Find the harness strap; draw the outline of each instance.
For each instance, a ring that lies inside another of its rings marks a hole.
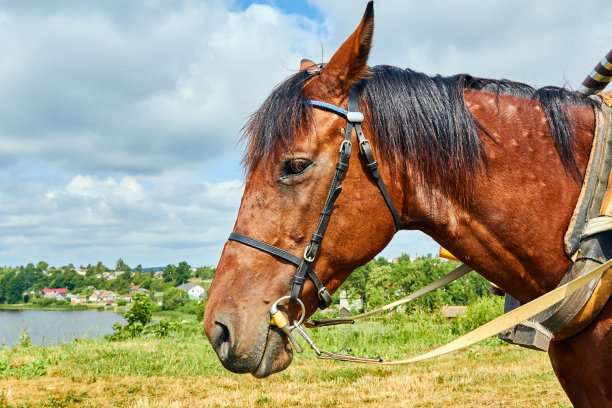
[[[361,314],[344,318],[339,318],[312,320],[304,321],[304,326],[308,328],[313,328],[341,324],[352,324],[356,320],[387,310],[391,309],[416,299],[450,283],[464,276],[474,269],[467,265],[462,264],[447,274],[424,287],[403,298],[381,307]]]
[[[238,233],[232,232],[229,236],[228,240],[238,242],[261,251],[282,259],[287,261],[297,267],[302,266],[303,259],[296,256],[286,251],[266,243]],[[331,297],[323,284],[313,269],[308,264],[305,267],[304,277],[307,274],[317,289],[321,302],[323,302],[331,304]],[[306,280],[303,276],[302,279]],[[329,295],[329,301],[327,298]]]
[[[295,327],[315,352],[318,358],[383,365],[397,365],[408,364],[428,359],[462,349],[510,328],[517,324],[561,301],[592,281],[603,276],[608,277],[612,274],[612,259],[591,270],[587,273],[547,293],[532,301],[494,319],[470,332],[444,345],[418,356],[406,359],[385,361],[381,359],[368,357],[359,357],[334,353],[322,349],[318,349],[310,337],[301,329],[301,325],[296,323]]]
[[[389,208],[394,220],[396,232],[400,230],[401,225],[401,221],[394,204],[388,192],[378,169],[378,164],[374,157],[369,140],[366,139],[363,133],[360,123],[354,123],[360,151],[365,158],[367,163],[367,167],[375,180],[388,208]],[[353,89],[349,97],[348,106],[349,111],[358,111],[358,104],[354,89]]]

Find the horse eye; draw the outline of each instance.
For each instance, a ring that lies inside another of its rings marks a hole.
[[[312,165],[312,162],[306,159],[288,159],[284,164],[282,171],[282,176],[286,177],[289,176],[295,176],[303,173],[306,169]]]

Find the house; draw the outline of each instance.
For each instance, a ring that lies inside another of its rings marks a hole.
[[[55,288],[53,289],[45,288],[41,291],[41,295],[44,297],[48,297],[46,295],[50,293],[57,294],[65,294],[67,293],[67,289],[65,288]]]
[[[76,268],[76,273],[82,276],[85,276],[87,272],[87,270],[83,268],[78,268],[77,270]]]
[[[163,277],[163,271],[159,270],[158,271],[154,271],[152,275],[153,279],[162,279]]]
[[[442,315],[448,319],[451,319],[465,314],[467,311],[467,306],[454,306],[444,305],[442,308]]]
[[[117,296],[114,292],[110,291],[100,290],[96,290],[88,298],[90,302],[95,302],[112,303],[116,302],[117,298]]]
[[[133,285],[130,289],[129,293],[131,294],[135,292],[148,293],[148,290],[144,288],[139,285]]]
[[[340,292],[339,306],[348,310],[358,310],[362,308],[363,307],[362,300],[358,298],[356,299],[350,299],[347,294],[346,290],[344,290]]]
[[[189,294],[189,298],[192,300],[198,300],[202,299],[206,297],[206,290],[202,287],[198,285],[194,284],[183,284],[177,287],[184,290]]]
[[[43,298],[48,299],[62,300],[64,299],[63,295],[58,293],[52,292],[47,292],[43,297]]]
[[[74,304],[85,303],[87,299],[86,297],[77,295],[69,294],[67,294],[66,297],[70,302],[70,303],[74,305]]]

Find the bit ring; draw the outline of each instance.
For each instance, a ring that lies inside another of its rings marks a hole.
[[[298,298],[297,297],[296,301],[301,307],[302,312],[300,319],[296,322],[295,320],[293,325],[289,325],[286,327],[290,330],[292,330],[297,326],[295,325],[300,325],[304,320],[306,311],[305,306],[302,301]],[[278,312],[278,304],[282,301],[288,299],[290,299],[290,296],[283,296],[274,302],[270,309],[270,314],[273,314]]]

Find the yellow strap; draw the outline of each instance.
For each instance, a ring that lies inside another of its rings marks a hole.
[[[487,323],[459,338],[447,344],[433,350],[422,355],[407,359],[386,361],[379,362],[377,361],[356,359],[352,361],[384,365],[394,365],[407,364],[425,360],[455,351],[469,346],[503,331],[513,327],[527,319],[535,315],[558,302],[570,295],[594,279],[599,277],[604,274],[609,274],[612,270],[612,260],[608,261],[584,275],[557,288],[526,304],[519,307]],[[333,354],[324,350],[320,351],[324,353]]]

